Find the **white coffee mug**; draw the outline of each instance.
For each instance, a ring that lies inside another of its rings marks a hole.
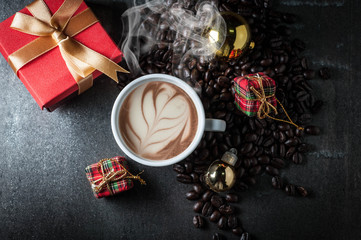
[[[151,75],[146,75],[134,80],[125,87],[120,93],[114,103],[111,116],[111,125],[114,138],[121,149],[128,157],[144,165],[157,167],[171,165],[184,159],[193,152],[201,141],[204,131],[224,132],[226,128],[226,123],[224,120],[216,119],[206,119],[202,103],[196,92],[187,83],[180,79],[166,74],[149,74]],[[120,130],[119,123],[121,116],[119,116],[121,107],[128,94],[129,94],[140,85],[154,81],[160,81],[169,83],[179,87],[185,91],[194,103],[198,117],[198,124],[197,131],[190,145],[181,153],[171,158],[163,160],[152,160],[141,157],[136,154],[127,146],[122,137]]]

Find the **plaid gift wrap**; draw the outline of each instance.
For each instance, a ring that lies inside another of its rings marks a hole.
[[[86,175],[92,187],[95,197],[100,198],[110,196],[130,189],[133,187],[133,183],[132,179],[136,179],[140,181],[142,185],[146,182],[138,176],[132,175],[128,170],[128,166],[126,161],[124,157],[117,156],[109,159],[103,159],[99,162],[89,166],[85,169]]]
[[[245,113],[248,116],[252,117],[258,115],[259,118],[264,118],[271,108],[277,113],[277,100],[275,96],[276,87],[275,85],[275,81],[263,73],[258,73],[234,78],[235,102],[238,109]]]

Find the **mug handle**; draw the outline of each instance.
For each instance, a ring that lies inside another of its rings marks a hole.
[[[205,131],[220,132],[224,132],[226,129],[226,122],[224,120],[218,119],[205,119]]]

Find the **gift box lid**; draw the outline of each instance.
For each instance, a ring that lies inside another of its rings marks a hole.
[[[73,77],[70,73],[60,53],[58,46],[27,64],[18,71],[18,76],[41,108],[48,108],[61,101],[78,91],[78,86]],[[122,57],[122,53],[108,35],[99,22],[98,22],[73,37],[76,40],[93,50],[111,59],[115,62],[120,62]],[[0,51],[7,60],[8,56],[25,45],[37,38],[37,37],[9,28],[15,15],[0,23]],[[64,0],[44,0],[52,14],[56,12],[62,4]],[[88,8],[83,1],[74,16]],[[26,7],[19,12],[30,15],[31,14]],[[93,79],[102,74],[98,71],[93,71]]]

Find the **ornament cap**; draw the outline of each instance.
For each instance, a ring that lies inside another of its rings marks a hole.
[[[236,162],[237,164],[238,159],[237,154],[237,150],[235,148],[231,148],[230,150],[224,153],[221,159],[224,162],[232,166],[235,166]]]

